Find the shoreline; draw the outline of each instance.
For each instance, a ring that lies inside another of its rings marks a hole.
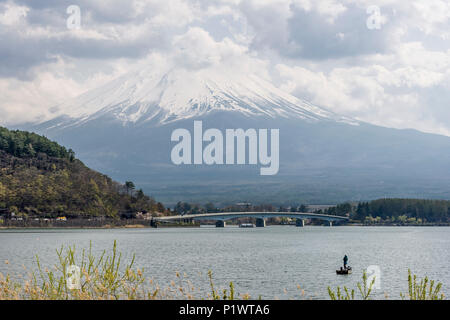
[[[201,226],[209,226],[214,229],[216,227],[213,225],[167,225],[161,226],[159,224],[157,228],[147,225],[139,224],[117,225],[115,226],[113,225],[106,224],[102,226],[34,226],[0,226],[0,231],[5,230],[25,230],[23,229],[31,230],[50,229],[72,229],[79,230],[86,229],[90,230],[101,229],[154,229],[177,228],[201,228]],[[336,225],[330,228],[341,227],[409,227],[450,227],[450,224],[441,224],[419,225],[375,225],[353,224],[349,224],[347,225]],[[297,227],[294,225],[282,225],[275,224],[273,225],[268,225],[265,227],[274,226],[282,226]],[[308,225],[303,227],[325,227],[329,228],[328,226],[314,225]],[[226,227],[239,228],[239,225],[229,225]]]

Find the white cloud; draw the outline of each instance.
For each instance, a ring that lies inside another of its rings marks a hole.
[[[225,38],[221,41],[217,42],[204,30],[197,27],[192,27],[185,34],[174,37],[173,48],[178,65],[194,69],[203,68],[211,66],[216,66],[222,63],[233,63],[236,59],[245,55],[247,48],[235,43],[230,38]]]
[[[218,67],[270,77],[284,89],[294,94],[335,111],[373,123],[401,128],[413,127],[424,131],[450,134],[450,3],[446,0],[414,0],[410,1],[384,0],[295,0],[159,0],[101,1],[79,0],[82,16],[82,28],[76,31],[67,29],[65,21],[67,17],[64,2],[12,0],[0,2],[0,108],[2,125],[48,117],[50,108],[68,98],[95,87],[139,64],[171,65],[191,69]],[[380,7],[384,22],[380,30],[371,31],[366,28],[366,8],[374,3]]]
[[[25,19],[29,10],[29,8],[25,6],[15,5],[15,4],[11,2],[9,2],[2,5],[0,3],[0,24],[4,25],[5,26],[16,26],[22,23]]]
[[[376,124],[400,128],[415,128],[424,131],[450,135],[450,126],[441,109],[437,112],[433,110],[436,106],[425,103],[428,99],[427,95],[433,95],[426,90],[438,87],[450,88],[450,63],[448,54],[429,51],[415,43],[401,45],[394,54],[376,58],[377,64],[349,67],[336,67],[326,72],[312,70],[298,66],[294,67],[280,64],[275,67],[284,81],[281,87],[299,97],[305,97],[317,104],[328,107],[333,111]],[[448,110],[445,115],[450,115]],[[408,47],[411,51],[405,51]]]

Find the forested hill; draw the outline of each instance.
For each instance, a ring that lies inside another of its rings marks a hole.
[[[367,202],[361,202],[356,204],[346,203],[331,207],[319,213],[324,213],[332,215],[345,215],[349,213],[352,220],[362,222],[366,224],[415,224],[419,225],[429,223],[434,224],[438,224],[442,223],[446,224],[450,223],[450,200],[407,199],[403,199],[389,198],[387,199],[380,199]]]
[[[106,176],[88,168],[79,160],[75,158],[75,153],[44,137],[33,133],[22,131],[12,131],[0,126],[0,210],[14,212],[19,215],[28,216],[54,217],[63,215],[67,217],[92,216],[99,216],[118,217],[122,214],[136,212],[153,212],[165,210],[163,206],[144,194],[141,190],[133,192],[133,184],[129,184],[125,187]]]

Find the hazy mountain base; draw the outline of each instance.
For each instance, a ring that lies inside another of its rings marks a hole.
[[[344,201],[358,201],[368,199],[377,199],[381,197],[389,196],[407,198],[416,198],[445,199],[450,198],[450,192],[440,192],[439,188],[425,190],[420,194],[414,191],[406,192],[400,188],[393,182],[389,184],[385,183],[379,185],[375,185],[371,188],[366,186],[362,193],[357,191],[351,186],[337,186],[337,181],[334,186],[330,185],[329,181],[323,181],[319,183],[313,178],[309,181],[302,177],[303,181],[300,183],[288,183],[284,182],[269,184],[265,184],[262,188],[258,184],[220,185],[216,185],[212,187],[208,185],[196,184],[183,185],[175,184],[172,186],[168,185],[160,189],[149,187],[145,187],[148,192],[158,199],[163,199],[163,202],[169,205],[175,204],[180,197],[191,203],[205,203],[213,200],[215,205],[221,206],[248,201],[257,204],[271,203],[275,206],[286,205],[315,204],[340,203]]]
[[[365,200],[383,197],[450,198],[450,138],[416,131],[391,129],[362,123],[354,125],[332,121],[308,121],[259,117],[250,117],[231,112],[214,112],[204,117],[179,121],[165,125],[149,122],[121,124],[111,114],[80,124],[71,123],[68,127],[50,128],[63,119],[57,119],[32,129],[49,136],[77,151],[78,156],[88,165],[121,181],[131,179],[146,191],[171,206],[177,201],[202,202],[213,201],[220,205],[241,201],[278,204],[295,203],[332,203],[351,200]],[[280,170],[276,176],[260,176],[259,165],[207,166],[182,165],[177,167],[170,161],[170,151],[175,144],[170,141],[172,130],[184,127],[192,132],[194,120],[203,120],[204,129],[217,128],[223,131],[228,128],[280,128]]]

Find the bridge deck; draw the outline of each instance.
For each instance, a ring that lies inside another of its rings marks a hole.
[[[173,216],[157,217],[153,220],[160,221],[185,220],[227,220],[244,217],[251,217],[265,219],[263,218],[284,217],[302,219],[318,219],[330,221],[346,221],[350,218],[344,216],[340,216],[321,214],[312,213],[296,212],[224,212],[220,213],[211,213],[201,214],[181,215]]]

